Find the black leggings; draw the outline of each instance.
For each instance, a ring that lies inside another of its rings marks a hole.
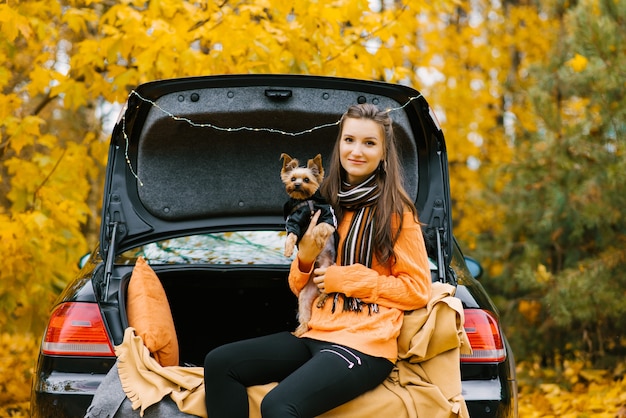
[[[266,395],[261,404],[261,414],[263,418],[280,417],[315,417],[342,404],[379,385],[391,372],[394,364],[385,358],[369,356],[350,348],[331,343],[296,337],[287,331],[270,335],[232,343],[214,349],[206,356],[204,366],[207,413],[210,418],[249,418],[249,408],[246,387],[274,382],[281,382]]]

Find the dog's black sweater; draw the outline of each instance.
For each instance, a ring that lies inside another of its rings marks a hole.
[[[317,223],[325,222],[336,228],[337,226],[337,220],[330,204],[329,205],[317,190],[316,192],[310,199],[302,200],[291,198],[284,204],[284,215],[286,222],[286,227],[287,233],[294,233],[298,238],[297,242],[299,242],[302,236],[306,231],[313,215],[317,210],[321,210],[320,216]]]

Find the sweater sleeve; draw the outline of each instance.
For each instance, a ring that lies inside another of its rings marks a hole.
[[[394,247],[395,261],[389,268],[374,264],[372,269],[360,264],[355,264],[347,266],[330,266],[326,272],[325,283],[326,293],[340,292],[349,297],[358,298],[368,303],[376,303],[383,306],[405,310],[412,310],[424,307],[429,299],[431,292],[431,274],[427,254],[421,229],[410,212],[404,214],[402,229]]]
[[[314,263],[308,272],[301,271],[300,267],[299,258],[296,256],[291,264],[290,271],[288,278],[289,286],[292,292],[297,296],[298,296],[303,287],[306,285],[312,273],[314,268]]]

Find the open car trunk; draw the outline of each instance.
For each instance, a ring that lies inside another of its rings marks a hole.
[[[202,365],[205,355],[213,348],[229,342],[286,330],[293,331],[296,327],[297,299],[290,290],[287,283],[288,270],[283,267],[275,270],[241,269],[221,271],[188,266],[184,269],[154,268],[165,290],[170,306],[178,338],[181,364]]]

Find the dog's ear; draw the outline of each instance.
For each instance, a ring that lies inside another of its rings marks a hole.
[[[293,158],[287,154],[286,153],[282,153],[280,157],[283,161],[283,165],[282,172],[286,172],[292,170],[298,166],[298,160]]]
[[[307,167],[313,172],[316,177],[318,181],[318,183],[321,183],[323,179],[324,175],[324,170],[322,164],[322,159],[321,154],[317,154],[313,159],[308,160],[308,162]]]

